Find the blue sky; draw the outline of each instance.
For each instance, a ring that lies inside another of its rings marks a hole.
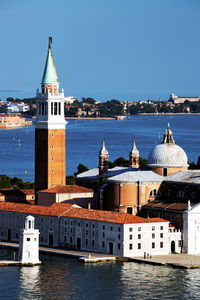
[[[172,92],[180,96],[200,96],[200,4],[200,0],[56,0],[1,0],[0,7],[0,31],[1,35],[0,60],[0,98],[13,97],[31,97],[35,95],[35,91],[40,85],[47,52],[48,36],[53,36],[53,53],[60,84],[65,89],[65,95],[72,95],[76,97],[89,96],[102,100],[115,99],[145,100],[149,98],[156,99],[160,98],[166,100]]]

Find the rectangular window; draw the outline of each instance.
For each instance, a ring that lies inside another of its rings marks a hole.
[[[141,239],[141,234],[138,234],[138,239]]]
[[[153,240],[155,238],[155,234],[153,232],[152,236]]]
[[[61,115],[61,103],[59,101],[59,115]]]
[[[105,226],[102,226],[102,229],[105,230]]]
[[[72,237],[70,237],[70,243],[72,243]]]
[[[132,228],[129,228],[129,231],[132,232]]]
[[[155,231],[155,226],[152,226],[152,231]]]
[[[163,226],[160,226],[160,230],[163,230]]]
[[[53,103],[51,103],[51,115],[53,115]]]
[[[94,240],[92,240],[92,246],[94,246]]]
[[[105,242],[103,240],[102,242],[102,248],[106,247],[105,246]]]
[[[95,232],[93,231],[92,233],[94,237],[95,233]]]
[[[129,250],[132,250],[133,247],[132,246],[134,245],[130,244],[129,245]]]
[[[80,223],[78,223],[79,228],[80,227]]]
[[[88,230],[86,230],[86,235],[88,235]]]
[[[141,231],[141,227],[138,227],[138,231]]]
[[[121,228],[119,226],[118,229],[119,233],[121,230]]]
[[[163,248],[163,242],[160,242],[160,248]]]
[[[179,240],[178,243],[178,247],[182,247],[182,240]]]
[[[86,239],[85,242],[86,245],[88,245],[88,239]]]
[[[118,245],[118,250],[120,250],[121,246],[119,242]]]
[[[131,241],[133,236],[131,234],[130,236],[129,234],[129,238]]]
[[[153,242],[152,245],[152,249],[155,248],[155,242]]]
[[[105,236],[105,232],[103,232],[102,235],[103,239]]]
[[[131,207],[127,207],[127,213],[132,214],[133,214],[133,208]]]
[[[86,227],[88,227],[88,223],[86,223]]]
[[[30,238],[27,238],[27,241],[30,241]]]
[[[119,240],[121,237],[119,233],[118,238]]]
[[[110,231],[114,230],[113,229],[113,227],[110,227]]]
[[[163,233],[160,233],[160,238],[163,238]]]
[[[66,236],[64,236],[64,241],[66,244]]]
[[[141,249],[141,243],[138,243],[138,249]]]

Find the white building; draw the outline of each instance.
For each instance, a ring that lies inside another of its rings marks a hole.
[[[188,201],[188,209],[184,212],[183,217],[183,252],[189,254],[200,254],[200,205],[199,203],[197,204],[192,207],[190,205],[190,201]]]
[[[148,253],[152,255],[167,254],[170,252],[170,241],[169,222],[160,218],[146,219],[124,213],[79,208],[77,205],[56,203],[50,206],[44,206],[20,204],[4,202],[0,204],[0,221],[1,227],[0,240],[19,242],[19,234],[26,216],[32,214],[35,218],[35,226],[40,232],[40,246],[60,247],[85,250],[86,251],[105,253],[126,257],[137,256],[143,256]]]
[[[20,239],[19,248],[19,259],[20,263],[25,264],[33,264],[33,265],[42,263],[39,260],[39,230],[34,228],[35,217],[28,215],[25,219],[25,225],[24,229],[21,229]]]
[[[30,109],[29,105],[24,103],[25,102],[11,102],[7,104],[7,113],[21,112],[25,112],[29,110]]]

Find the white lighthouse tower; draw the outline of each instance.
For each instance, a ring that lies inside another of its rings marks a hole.
[[[29,215],[25,219],[25,228],[21,230],[20,242],[19,247],[19,262],[23,264],[32,264],[30,265],[40,264],[39,257],[39,230],[34,228],[35,219],[34,217]]]

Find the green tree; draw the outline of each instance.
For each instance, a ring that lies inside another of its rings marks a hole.
[[[86,168],[88,167],[80,163],[77,168],[77,172],[73,174],[75,175],[73,176],[77,176],[79,174],[89,170],[90,169]]]
[[[10,188],[11,186],[11,180],[9,176],[5,175],[0,175],[0,188]]]

